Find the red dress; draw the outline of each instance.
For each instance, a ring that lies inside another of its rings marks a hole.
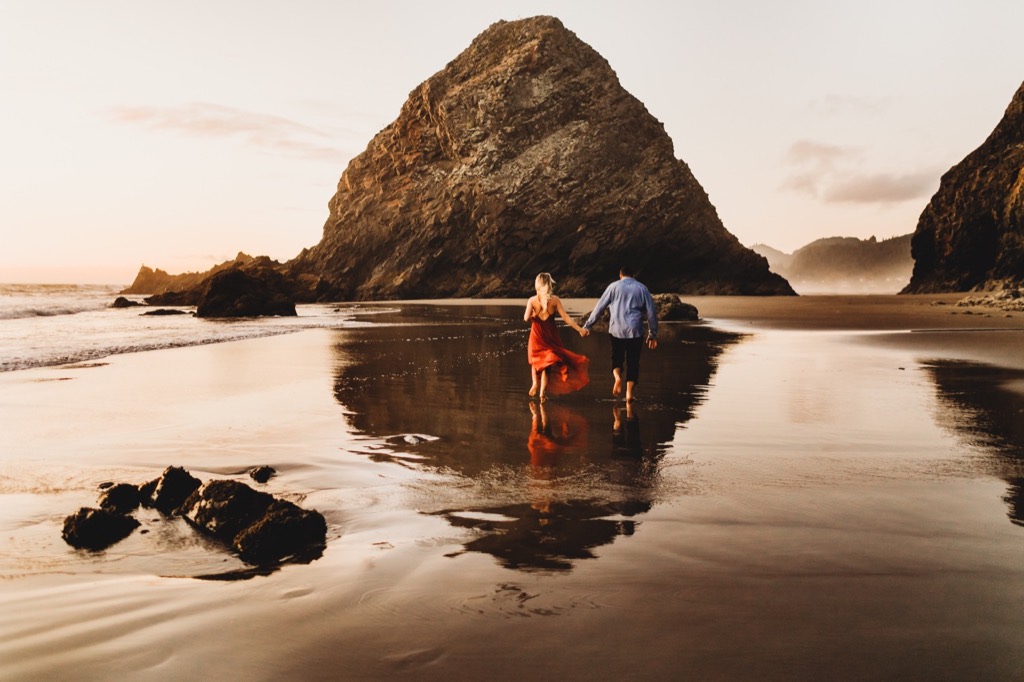
[[[589,383],[588,371],[589,365],[589,358],[566,349],[562,344],[557,326],[553,317],[543,320],[533,317],[527,351],[529,364],[536,370],[541,371],[552,368],[548,373],[547,384],[547,393],[554,395],[566,394],[581,389]]]

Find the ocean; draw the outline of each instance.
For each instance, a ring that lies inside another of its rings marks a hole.
[[[361,325],[360,317],[387,311],[379,306],[321,304],[299,305],[295,318],[200,319],[191,314],[157,316],[145,315],[149,307],[111,308],[122,287],[112,285],[55,284],[0,284],[0,372],[95,361],[118,354],[231,341],[289,333],[312,328],[347,328]],[[141,302],[144,296],[125,296],[130,300]],[[175,308],[191,313],[192,307]]]

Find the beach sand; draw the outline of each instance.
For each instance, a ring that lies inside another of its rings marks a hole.
[[[956,309],[953,296],[876,297],[694,298],[703,322],[667,325],[658,350],[645,353],[636,407],[611,400],[607,337],[561,331],[568,346],[591,357],[591,384],[579,393],[531,405],[521,301],[414,303],[364,329],[310,331],[261,339],[110,357],[94,365],[0,373],[0,679],[524,679],[1014,679],[1024,671],[1024,442],[1021,429],[1024,316]],[[102,553],[72,550],[59,536],[64,516],[94,503],[101,482],[151,480],[169,465],[182,465],[201,478],[246,478],[245,470],[265,463],[280,472],[262,488],[326,515],[329,543],[321,559],[238,580],[243,563],[183,524],[148,510],[136,513],[143,527]],[[589,311],[593,300],[569,300],[571,312]]]

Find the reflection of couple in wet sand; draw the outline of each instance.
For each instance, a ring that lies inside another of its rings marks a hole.
[[[631,268],[622,267],[617,281],[608,286],[583,326],[578,325],[567,313],[559,297],[554,294],[554,281],[549,273],[540,273],[535,279],[536,294],[527,301],[524,320],[532,324],[527,348],[532,380],[529,395],[544,402],[548,395],[564,394],[579,390],[589,383],[589,358],[566,349],[562,343],[555,321],[556,314],[583,337],[588,336],[591,329],[606,309],[610,312],[611,357],[614,382],[612,392],[616,399],[621,395],[625,378],[625,398],[628,403],[634,401],[634,388],[639,379],[640,352],[645,342],[644,319],[647,323],[646,345],[651,349],[657,348],[658,318],[653,298],[646,286],[637,281]]]

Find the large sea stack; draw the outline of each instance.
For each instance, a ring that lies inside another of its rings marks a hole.
[[[1024,284],[1024,83],[1022,83],[998,125],[983,144],[943,176],[939,189],[921,215],[912,240],[911,250],[915,262],[912,277],[903,293],[958,292]]]
[[[694,294],[793,294],[788,282],[770,271],[766,259],[741,245],[725,227],[686,163],[676,158],[670,137],[642,103],[623,89],[608,62],[552,16],[492,24],[460,55],[411,93],[397,120],[380,132],[343,172],[319,243],[288,264],[290,271],[323,278],[328,298],[353,300],[406,298],[525,295],[538,271],[552,272],[563,294],[597,296],[623,263],[633,263],[641,279],[654,291]]]

